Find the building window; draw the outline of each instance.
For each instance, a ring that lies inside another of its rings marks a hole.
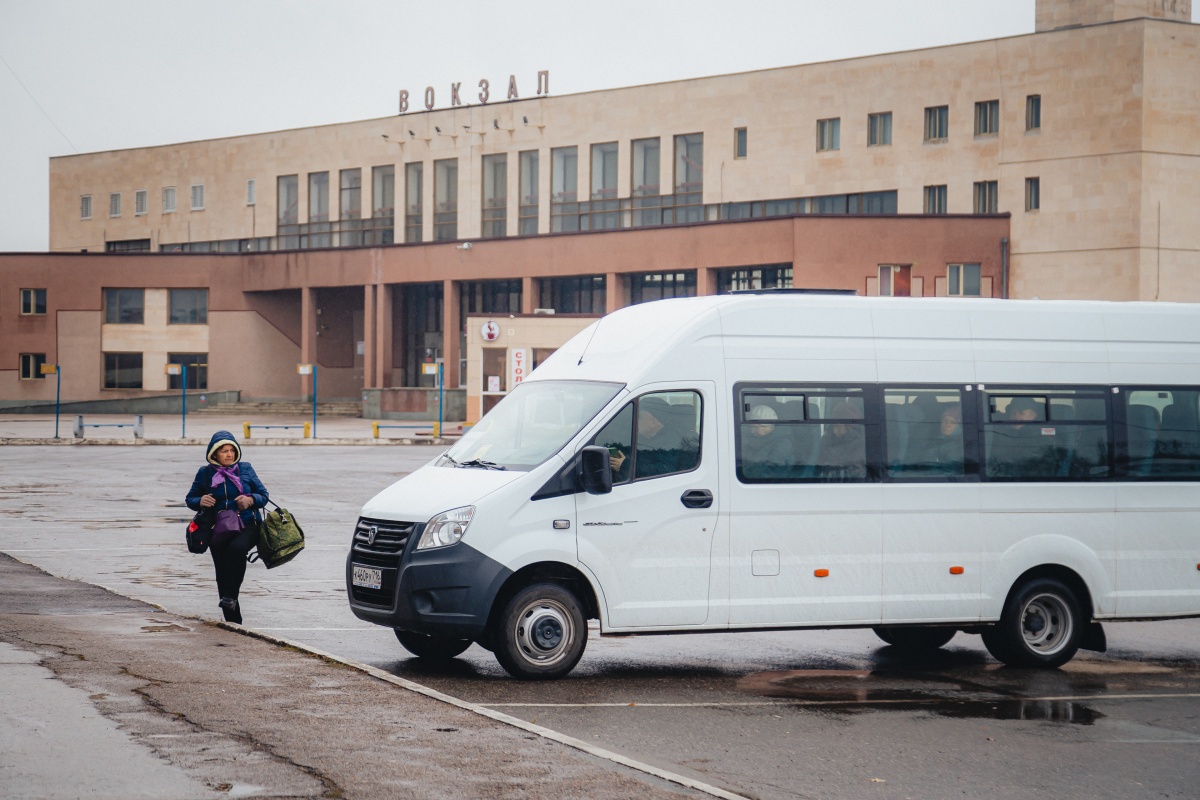
[[[162,213],[171,213],[175,212],[177,207],[176,202],[176,187],[164,187],[162,190]]]
[[[20,289],[20,315],[42,315],[46,314],[46,304],[47,290],[43,288],[39,289]]]
[[[1041,95],[1028,95],[1026,101],[1026,131],[1040,130],[1041,126]]]
[[[879,296],[908,297],[911,293],[911,265],[879,265],[878,269],[879,289]]]
[[[144,239],[122,240],[112,240],[105,242],[105,253],[120,253],[149,252],[152,250],[150,238]]]
[[[616,142],[593,144],[591,148],[591,215],[588,221],[590,230],[618,228],[620,224],[617,195],[618,191],[618,146]]]
[[[329,218],[329,172],[308,173],[308,214],[307,219],[308,223],[319,222],[327,222]]]
[[[457,239],[458,179],[457,158],[434,161],[435,176],[434,191],[434,240],[438,242]]]
[[[42,365],[46,362],[45,354],[39,353],[20,353],[20,380],[41,380],[45,377],[41,371]]]
[[[926,142],[939,142],[948,139],[948,106],[925,107],[925,121],[924,138]]]
[[[997,135],[999,128],[999,100],[976,102],[975,107],[975,136]]]
[[[190,207],[192,211],[205,210],[205,186],[202,184],[193,184],[190,188],[191,203]]]
[[[535,150],[519,152],[519,179],[520,187],[519,224],[518,231],[519,235],[535,235],[538,231],[539,197],[539,153]]]
[[[551,182],[552,199],[551,208],[551,232],[578,230],[578,189],[577,184],[578,170],[577,147],[562,147],[551,149]]]
[[[148,194],[147,190],[137,190],[135,193],[135,215],[139,216],[147,214],[148,210]]]
[[[682,223],[703,221],[703,134],[696,133],[675,136],[675,172],[674,179],[675,205],[675,222]]]
[[[817,120],[817,151],[832,151],[840,149],[840,118]]]
[[[92,195],[83,195],[80,199],[80,218],[84,220],[90,220],[92,217]]]
[[[482,219],[481,235],[486,238],[499,238],[507,235],[507,154],[495,154],[483,156],[482,160],[483,178],[481,215]]]
[[[256,205],[256,179],[247,179],[246,184],[246,206],[252,206]]]
[[[924,214],[947,214],[947,185],[931,185],[924,187]]]
[[[602,275],[555,278],[544,278],[539,281],[538,308],[554,309],[558,313],[606,314],[606,277]]]
[[[981,265],[977,263],[966,263],[962,264],[949,264],[947,276],[947,295],[952,296],[964,296],[978,297],[981,293]]]
[[[661,194],[660,181],[660,140],[657,138],[633,140],[631,147],[632,163],[632,193],[633,197],[654,196]]]
[[[636,273],[628,276],[629,300],[631,305],[663,299],[681,297],[696,297],[696,271],[691,271],[667,273]]]
[[[372,218],[390,218],[394,219],[395,169],[393,165],[375,166],[372,171]]]
[[[868,114],[868,146],[883,146],[892,144],[892,112]]]
[[[169,324],[207,324],[207,307],[208,289],[172,289],[169,291],[170,299]]]
[[[110,193],[109,198],[110,202],[109,213],[109,217],[121,217],[121,193],[117,193]]]
[[[168,364],[187,365],[187,390],[207,390],[207,353],[194,354],[168,353]],[[183,374],[169,376],[169,390],[177,391],[182,389]]]
[[[998,209],[998,181],[984,181],[974,183],[974,214],[996,214]]]
[[[423,164],[418,162],[406,164],[406,199],[405,242],[421,242],[423,237]]]
[[[1025,179],[1025,211],[1035,211],[1040,209],[1040,177],[1030,177]]]
[[[277,177],[277,224],[282,225],[293,225],[298,223],[298,175],[286,175]]]
[[[340,197],[339,210],[341,219],[361,219],[361,169],[355,169],[340,170],[339,178],[340,186]]]
[[[734,135],[734,159],[744,159],[747,157],[748,145],[747,127],[735,128]]]
[[[104,353],[104,389],[141,389],[143,385],[142,375],[143,363],[143,353]]]
[[[727,294],[734,291],[786,288],[792,288],[793,269],[791,264],[784,263],[742,267],[740,268],[718,270],[717,287],[717,294]]]
[[[144,289],[104,289],[104,301],[105,313],[104,320],[106,324],[144,324]]]

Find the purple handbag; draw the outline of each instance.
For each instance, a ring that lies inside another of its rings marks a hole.
[[[245,527],[238,511],[234,510],[221,510],[216,513],[215,522],[213,526],[212,545],[223,545]]]

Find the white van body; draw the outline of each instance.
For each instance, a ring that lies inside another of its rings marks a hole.
[[[540,670],[540,646],[519,623],[500,619],[518,591],[533,584],[561,586],[604,634],[855,626],[875,627],[886,641],[906,646],[941,645],[958,629],[984,633],[992,653],[1011,663],[1056,666],[1081,647],[1104,649],[1098,621],[1200,615],[1200,476],[1187,465],[1168,475],[1136,475],[1134,439],[1129,392],[1160,416],[1169,396],[1193,405],[1200,382],[1200,306],[1170,304],[870,298],[783,293],[664,300],[625,308],[604,317],[564,345],[449,452],[461,467],[441,457],[382,491],[364,506],[346,568],[351,607],[358,617],[397,629],[405,646],[422,655],[453,655],[478,640],[518,677],[556,677],[573,667],[584,647]],[[743,480],[738,449],[749,401],[760,390],[801,413],[791,430],[826,431],[836,399],[816,396],[843,389],[882,416],[861,423],[880,458],[868,477],[844,483],[807,479],[759,482]],[[699,399],[699,458],[694,468],[588,492],[580,475],[581,452],[629,402],[662,391]],[[1000,408],[1014,402],[996,387],[1032,397],[1045,408],[1042,436],[1092,436],[1089,474],[1060,472],[1041,481],[991,478],[984,466],[984,427],[1001,429]],[[919,401],[945,387],[960,400],[966,463],[953,480],[896,478],[887,461],[909,408],[904,390]],[[540,425],[562,440],[534,465],[489,464],[484,442],[501,408],[543,389],[547,398],[572,396],[573,385],[606,399],[593,409],[573,401],[532,403],[514,423],[529,438]],[[562,599],[528,605],[530,624],[547,607],[546,640],[556,649],[573,612]],[[471,508],[460,540],[450,522],[446,542],[418,550],[419,540],[439,514]],[[1104,407],[1108,416],[1050,424],[1060,410]],[[688,493],[709,493],[707,507],[690,507],[680,500]],[[1073,641],[1038,641],[1049,632]]]

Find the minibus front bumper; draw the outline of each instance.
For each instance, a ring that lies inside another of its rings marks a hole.
[[[346,563],[346,582],[351,610],[360,619],[380,625],[439,637],[478,640],[483,636],[493,601],[500,588],[513,572],[463,542],[450,546],[420,551],[415,548],[425,524],[360,519]]]

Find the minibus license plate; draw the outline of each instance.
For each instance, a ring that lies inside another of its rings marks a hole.
[[[352,577],[352,583],[356,586],[377,590],[381,588],[382,572],[380,569],[375,569],[358,566],[353,566]]]

